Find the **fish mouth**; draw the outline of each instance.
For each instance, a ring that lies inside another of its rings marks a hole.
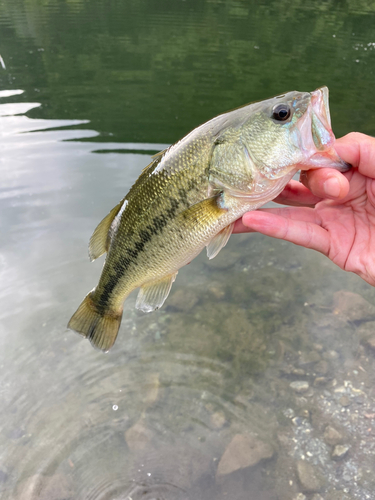
[[[352,166],[340,158],[336,152],[333,146],[336,140],[331,127],[331,120],[329,106],[329,92],[327,87],[324,86],[312,92],[311,95],[310,103],[304,115],[297,124],[301,136],[302,148],[305,158],[301,165],[302,170],[322,168],[325,167],[333,168],[341,172],[347,172]]]

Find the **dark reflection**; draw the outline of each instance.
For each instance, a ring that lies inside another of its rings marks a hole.
[[[375,10],[371,2],[352,0],[341,2],[321,0],[312,4],[301,0],[286,1],[196,1],[155,2],[151,0],[70,2],[66,1],[28,2],[4,0],[0,7],[1,52],[8,70],[0,72],[0,86],[19,85],[44,105],[37,115],[46,118],[87,118],[102,135],[102,140],[130,141],[171,143],[202,122],[223,111],[288,90],[311,90],[325,83],[332,91],[333,122],[339,136],[354,128],[373,133],[374,104],[368,93],[373,81],[374,32]]]

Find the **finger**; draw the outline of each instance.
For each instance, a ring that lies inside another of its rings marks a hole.
[[[242,219],[243,225],[254,231],[279,239],[282,239],[303,247],[313,249],[327,255],[329,250],[329,233],[319,225],[313,222],[308,222],[299,220],[295,220],[267,211],[255,211],[244,214]]]
[[[235,221],[234,227],[232,233],[241,233],[256,232],[257,230],[252,228],[248,225],[244,225],[243,218],[251,217],[251,214],[255,214],[260,212],[277,215],[283,217],[294,220],[299,220],[320,225],[321,223],[320,219],[317,215],[315,211],[310,208],[305,207],[293,208],[285,207],[283,208],[274,208],[260,209],[256,211],[252,212],[248,212],[241,218]]]
[[[353,132],[337,140],[335,144],[335,149],[341,158],[359,169],[360,173],[369,177],[375,178],[375,138],[366,135],[361,133]]]
[[[322,225],[321,219],[317,212],[313,208],[303,207],[276,207],[272,208],[260,209],[255,212],[247,212],[250,213],[259,213],[259,212],[271,214],[283,217],[289,219],[298,221],[302,221],[316,224],[320,226]]]
[[[232,234],[241,233],[246,233],[255,232],[255,230],[254,230],[249,227],[244,225],[241,217],[240,219],[239,219],[235,221],[233,229]]]
[[[312,207],[322,199],[311,193],[311,191],[299,182],[291,180],[286,186],[282,192],[278,197],[273,200],[274,202],[286,205],[295,206],[308,206]]]
[[[326,168],[324,169],[320,169],[305,171],[301,172],[300,180],[317,198],[332,199],[340,199],[345,197],[348,193],[350,188],[348,179],[341,173],[333,169]]]
[[[298,221],[303,221],[307,223],[311,223],[321,225],[321,220],[316,211],[311,208],[305,207],[282,207],[278,208],[273,208],[261,209],[254,211],[248,212],[240,219],[236,220],[232,233],[237,233],[255,232],[259,231],[246,224],[245,226],[243,219],[248,220],[252,219],[252,214],[262,213],[271,214],[293,220]],[[259,217],[256,214],[255,217]]]

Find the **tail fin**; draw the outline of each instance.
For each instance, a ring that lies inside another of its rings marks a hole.
[[[68,323],[68,328],[74,330],[90,340],[91,344],[95,347],[105,352],[109,351],[115,342],[121,322],[122,316],[122,312],[119,314],[110,310],[104,313],[98,311],[92,298],[92,292],[90,292],[82,302]]]

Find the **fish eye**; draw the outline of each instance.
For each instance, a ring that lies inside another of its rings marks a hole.
[[[283,103],[275,105],[272,111],[272,118],[273,118],[278,121],[283,121],[287,120],[290,116],[291,112],[290,106],[288,104]]]

